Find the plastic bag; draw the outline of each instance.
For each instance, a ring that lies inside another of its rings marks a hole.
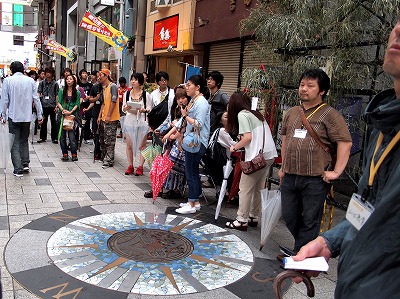
[[[260,249],[261,251],[268,237],[278,221],[282,214],[281,196],[281,192],[279,190],[275,190],[261,189],[261,202],[262,206],[261,223],[261,231]]]
[[[0,169],[3,169],[4,172],[6,172],[8,160],[10,156],[10,152],[14,139],[14,134],[10,134],[8,125],[5,123],[0,122]]]

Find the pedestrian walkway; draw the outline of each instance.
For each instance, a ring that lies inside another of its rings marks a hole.
[[[246,233],[223,228],[225,221],[235,217],[237,206],[232,204],[222,208],[219,222],[213,223],[215,204],[207,205],[203,200],[201,211],[187,216],[177,215],[174,211],[181,201],[158,198],[154,205],[152,199],[144,198],[144,191],[150,190],[149,170],[145,168],[145,175],[140,177],[126,176],[125,144],[119,138],[116,145],[116,157],[114,167],[103,170],[101,163],[93,162],[92,145],[83,144],[77,162],[62,162],[60,146],[49,142],[30,144],[30,171],[21,178],[13,177],[11,167],[5,175],[1,173],[0,242],[4,257],[1,263],[1,279],[4,299],[53,298],[129,298],[273,298],[272,281],[281,268],[275,258],[279,251],[278,244],[290,247],[293,241],[284,224],[280,221],[261,253],[259,249],[260,228],[249,228]],[[332,260],[329,272],[313,280],[316,288],[316,298],[332,298],[336,280],[336,261]],[[307,298],[305,285],[289,285],[284,298]],[[209,200],[215,197],[213,189],[204,189]],[[343,212],[336,212],[334,223],[343,217]]]

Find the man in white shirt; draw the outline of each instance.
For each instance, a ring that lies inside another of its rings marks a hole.
[[[22,62],[15,61],[10,64],[10,69],[13,75],[4,79],[3,83],[2,96],[0,102],[0,121],[5,123],[7,118],[6,113],[8,108],[8,116],[9,132],[14,135],[14,141],[11,150],[11,156],[14,169],[13,174],[18,177],[22,177],[24,172],[29,172],[29,150],[28,139],[30,131],[30,125],[32,118],[32,101],[35,106],[40,125],[43,121],[42,114],[42,106],[37,91],[36,82],[30,77],[23,75],[24,69]]]
[[[152,101],[150,109],[152,109],[163,101],[168,94],[168,115],[161,125],[157,129],[160,133],[169,128],[171,121],[171,115],[170,113],[174,98],[174,89],[168,86],[169,76],[167,72],[161,71],[156,74],[156,81],[159,87],[151,93]]]

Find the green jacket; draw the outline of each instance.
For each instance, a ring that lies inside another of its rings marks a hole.
[[[64,102],[63,95],[63,89],[60,89],[58,95],[58,103],[61,104],[62,108],[67,110],[70,111],[71,111],[76,104],[77,108],[74,112],[73,115],[76,117],[79,111],[80,107],[80,92],[81,91],[77,90],[77,96],[74,102],[72,99],[70,102]],[[64,116],[62,116],[60,122],[60,126],[58,134],[58,139],[60,139],[62,131],[62,125],[64,120]]]

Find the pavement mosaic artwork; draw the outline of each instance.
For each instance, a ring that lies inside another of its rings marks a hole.
[[[23,227],[10,240],[5,250],[5,263],[12,276],[29,291],[43,298],[56,298],[68,295],[74,298],[127,298],[129,294],[154,295],[168,295],[191,294],[225,288],[233,293],[241,292],[243,288],[236,286],[240,280],[243,285],[250,279],[252,285],[257,280],[254,271],[266,262],[255,258],[249,246],[229,230],[195,218],[163,213],[141,212],[128,212],[102,213],[91,207],[84,207],[58,212],[36,220]],[[276,276],[277,266],[270,269]]]

